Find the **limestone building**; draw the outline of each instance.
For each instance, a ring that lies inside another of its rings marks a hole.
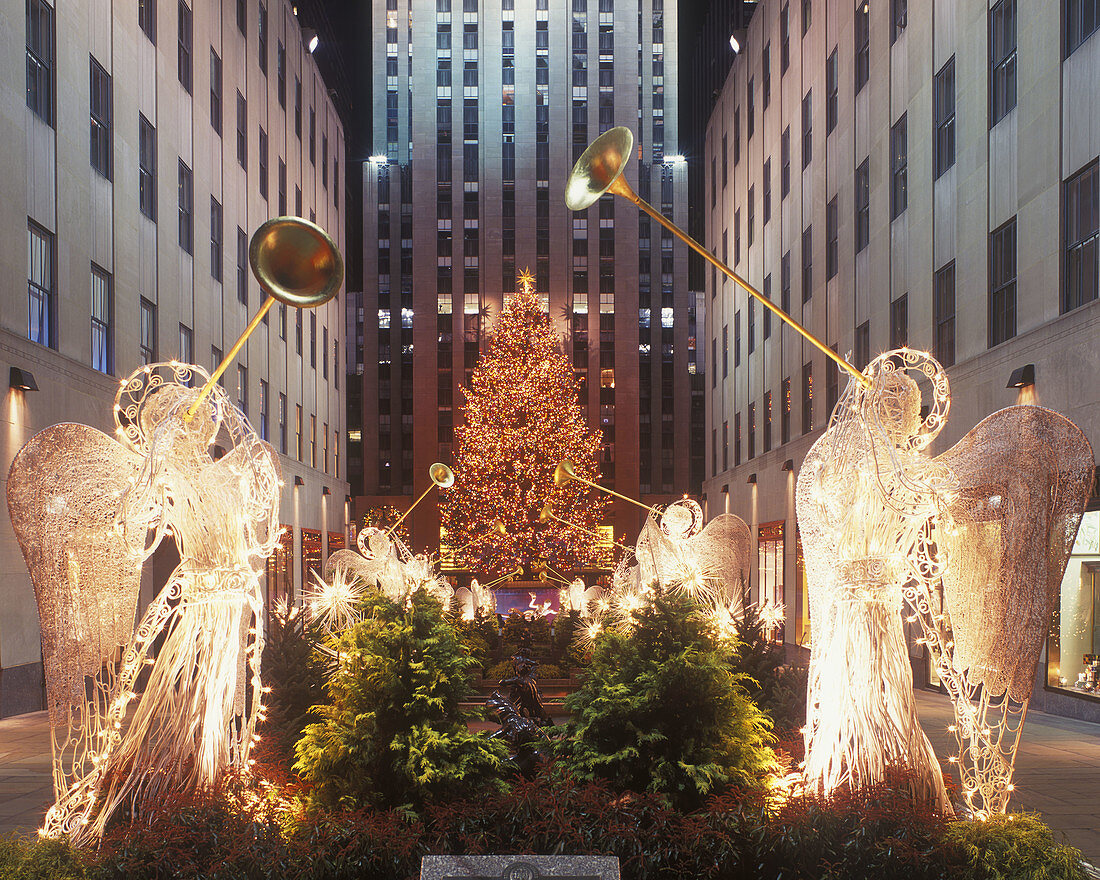
[[[707,129],[707,241],[732,267],[859,368],[879,352],[906,344],[932,353],[948,370],[953,397],[951,415],[932,452],[945,450],[986,415],[1019,399],[1048,406],[1075,421],[1100,450],[1100,303],[1097,299],[1100,129],[1100,43],[1093,3],[952,2],[764,0],[754,13]],[[706,342],[713,353],[707,384],[706,496],[710,515],[727,508],[758,527],[760,561],[752,576],[755,594],[786,603],[784,639],[790,645],[806,645],[811,635],[792,491],[801,460],[824,426],[845,380],[816,349],[753,305],[729,283],[708,272]],[[1094,493],[1068,571],[1032,705],[1078,716],[1100,717],[1100,704],[1075,683],[1099,648],[1100,497]],[[928,677],[926,658],[914,656],[918,679]]]
[[[118,6],[102,0],[54,5],[46,0],[3,0],[0,90],[0,194],[6,209],[0,220],[0,368],[4,377],[3,434],[0,443],[0,480],[5,480],[14,454],[38,429],[69,420],[113,432],[112,403],[120,379],[145,363],[179,358],[212,370],[262,303],[262,294],[246,263],[249,237],[268,218],[289,213],[317,220],[343,249],[343,127],[316,68],[292,4],[283,0],[216,0],[200,3],[142,0]],[[344,303],[342,295],[325,306],[306,313],[274,308],[224,376],[224,384],[260,434],[282,454],[284,545],[268,564],[269,599],[294,593],[304,572],[345,535]],[[42,708],[42,680],[37,615],[32,586],[5,510],[0,532],[0,716]],[[142,596],[152,595],[154,570]],[[30,374],[37,389],[21,389]]]

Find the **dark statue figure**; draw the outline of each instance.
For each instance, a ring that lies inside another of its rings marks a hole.
[[[511,659],[513,665],[514,675],[499,682],[500,687],[510,687],[509,699],[520,716],[538,721],[542,725],[552,724],[552,720],[546,711],[537,683],[537,668],[539,663],[530,656],[529,649],[522,645]]]
[[[537,765],[548,758],[539,747],[549,741],[546,733],[533,721],[520,715],[511,701],[495,691],[486,699],[486,706],[496,717],[501,728],[490,735],[490,738],[503,738],[512,750],[511,760],[525,777],[531,777]]]

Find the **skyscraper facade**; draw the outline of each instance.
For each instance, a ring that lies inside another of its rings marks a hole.
[[[691,444],[702,428],[701,359],[696,356],[696,300],[686,283],[686,252],[630,203],[607,196],[584,212],[572,214],[563,203],[565,183],[575,160],[593,138],[619,124],[635,133],[635,151],[625,176],[638,193],[683,226],[686,219],[686,164],[678,154],[676,6],[669,0],[512,0],[378,0],[373,5],[373,155],[364,167],[364,291],[349,313],[350,356],[360,377],[349,401],[349,457],[357,512],[381,503],[403,507],[425,486],[432,461],[452,462],[454,426],[462,417],[462,390],[519,271],[530,267],[545,308],[574,367],[589,421],[603,430],[603,481],[621,493],[654,501],[683,494],[702,481],[702,448]],[[437,509],[427,504],[412,519],[415,545],[432,549],[439,541]],[[608,520],[617,536],[634,532],[641,522],[636,508],[616,501]]]
[[[120,380],[145,364],[176,359],[213,371],[264,300],[247,260],[250,234],[270,217],[292,214],[315,220],[344,248],[344,127],[314,62],[293,5],[285,0],[223,0],[219,2],[51,3],[46,0],[1,0],[0,21],[13,44],[0,57],[0,108],[8,123],[0,129],[0,190],[6,210],[0,218],[0,265],[8,282],[0,293],[0,376],[15,368],[23,378],[5,387],[0,452],[0,479],[6,479],[13,456],[36,431],[60,422],[80,422],[114,434],[113,402]],[[283,542],[268,566],[268,599],[292,597],[325,552],[345,538],[344,302],[339,298],[308,312],[275,306],[230,365],[221,382],[259,434],[281,454]],[[4,507],[0,534],[0,716],[40,709],[44,702],[37,610],[31,581]],[[143,601],[175,564],[157,556],[147,565]],[[23,388],[30,373],[38,390]]]
[[[708,241],[728,253],[730,266],[860,370],[878,353],[905,346],[928,352],[946,368],[952,395],[951,413],[931,452],[941,453],[992,412],[1018,402],[1043,404],[1072,419],[1100,449],[1100,397],[1094,377],[1100,365],[1100,247],[1100,133],[1095,72],[1100,68],[1100,31],[1090,3],[1029,4],[1012,0],[927,4],[764,0],[757,9],[707,127],[705,202]],[[707,496],[710,515],[728,508],[756,527],[760,553],[751,573],[754,597],[786,605],[785,642],[803,647],[813,638],[793,490],[804,455],[826,426],[848,379],[820,352],[709,269],[706,337],[716,359],[707,383]],[[1031,706],[1096,719],[1100,703],[1078,685],[1100,645],[1100,579],[1100,487],[1094,489],[1070,560]],[[925,651],[912,641],[917,682],[935,676]]]

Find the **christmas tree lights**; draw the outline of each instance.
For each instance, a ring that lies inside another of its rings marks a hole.
[[[554,484],[553,471],[560,459],[571,459],[579,475],[594,482],[599,480],[598,457],[602,435],[588,428],[579,402],[573,371],[539,305],[530,273],[522,273],[519,292],[507,300],[488,347],[480,359],[466,394],[465,423],[456,429],[455,483],[441,502],[442,523],[450,546],[461,547],[468,566],[480,575],[499,576],[519,566],[532,567],[540,559],[566,571],[594,564],[599,540],[591,534],[601,522],[605,503],[594,491],[575,480],[561,486]],[[553,520],[541,523],[539,514],[547,500],[569,525]],[[497,518],[504,523],[506,535],[491,526]]]

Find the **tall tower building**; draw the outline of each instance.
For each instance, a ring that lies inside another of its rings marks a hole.
[[[349,314],[350,353],[362,382],[349,399],[349,454],[356,513],[379,503],[403,507],[425,486],[432,461],[452,462],[455,423],[462,418],[462,391],[519,271],[530,266],[543,302],[575,368],[588,418],[603,431],[602,473],[606,484],[627,495],[657,502],[687,492],[702,479],[702,415],[701,361],[696,360],[696,304],[686,284],[686,250],[627,202],[608,196],[576,215],[563,204],[565,182],[575,160],[595,136],[619,124],[635,131],[636,154],[625,174],[633,187],[681,226],[686,222],[686,164],[677,153],[677,7],[667,0],[377,0],[373,6],[373,155],[364,167],[364,292]],[[413,517],[413,544],[432,549],[439,540],[437,508],[426,503]],[[639,509],[617,501],[608,521],[617,536],[632,536],[640,524]]]
[[[120,381],[144,364],[179,359],[212,371],[264,300],[247,262],[249,237],[268,218],[292,213],[317,221],[344,250],[344,126],[317,67],[294,6],[287,0],[217,0],[213,2],[53,3],[48,0],[0,0],[0,21],[10,44],[0,58],[0,104],[6,123],[0,130],[0,267],[7,282],[0,291],[0,377],[20,376],[3,387],[0,490],[16,453],[35,432],[62,421],[80,422],[113,434],[113,400]],[[221,382],[260,435],[281,454],[283,542],[267,565],[268,599],[291,597],[327,551],[343,542],[346,504],[344,313],[343,295],[312,311],[274,308],[230,365]],[[34,591],[4,505],[0,529],[0,717],[42,708],[44,683]],[[175,564],[156,556],[146,568],[145,602]]]

